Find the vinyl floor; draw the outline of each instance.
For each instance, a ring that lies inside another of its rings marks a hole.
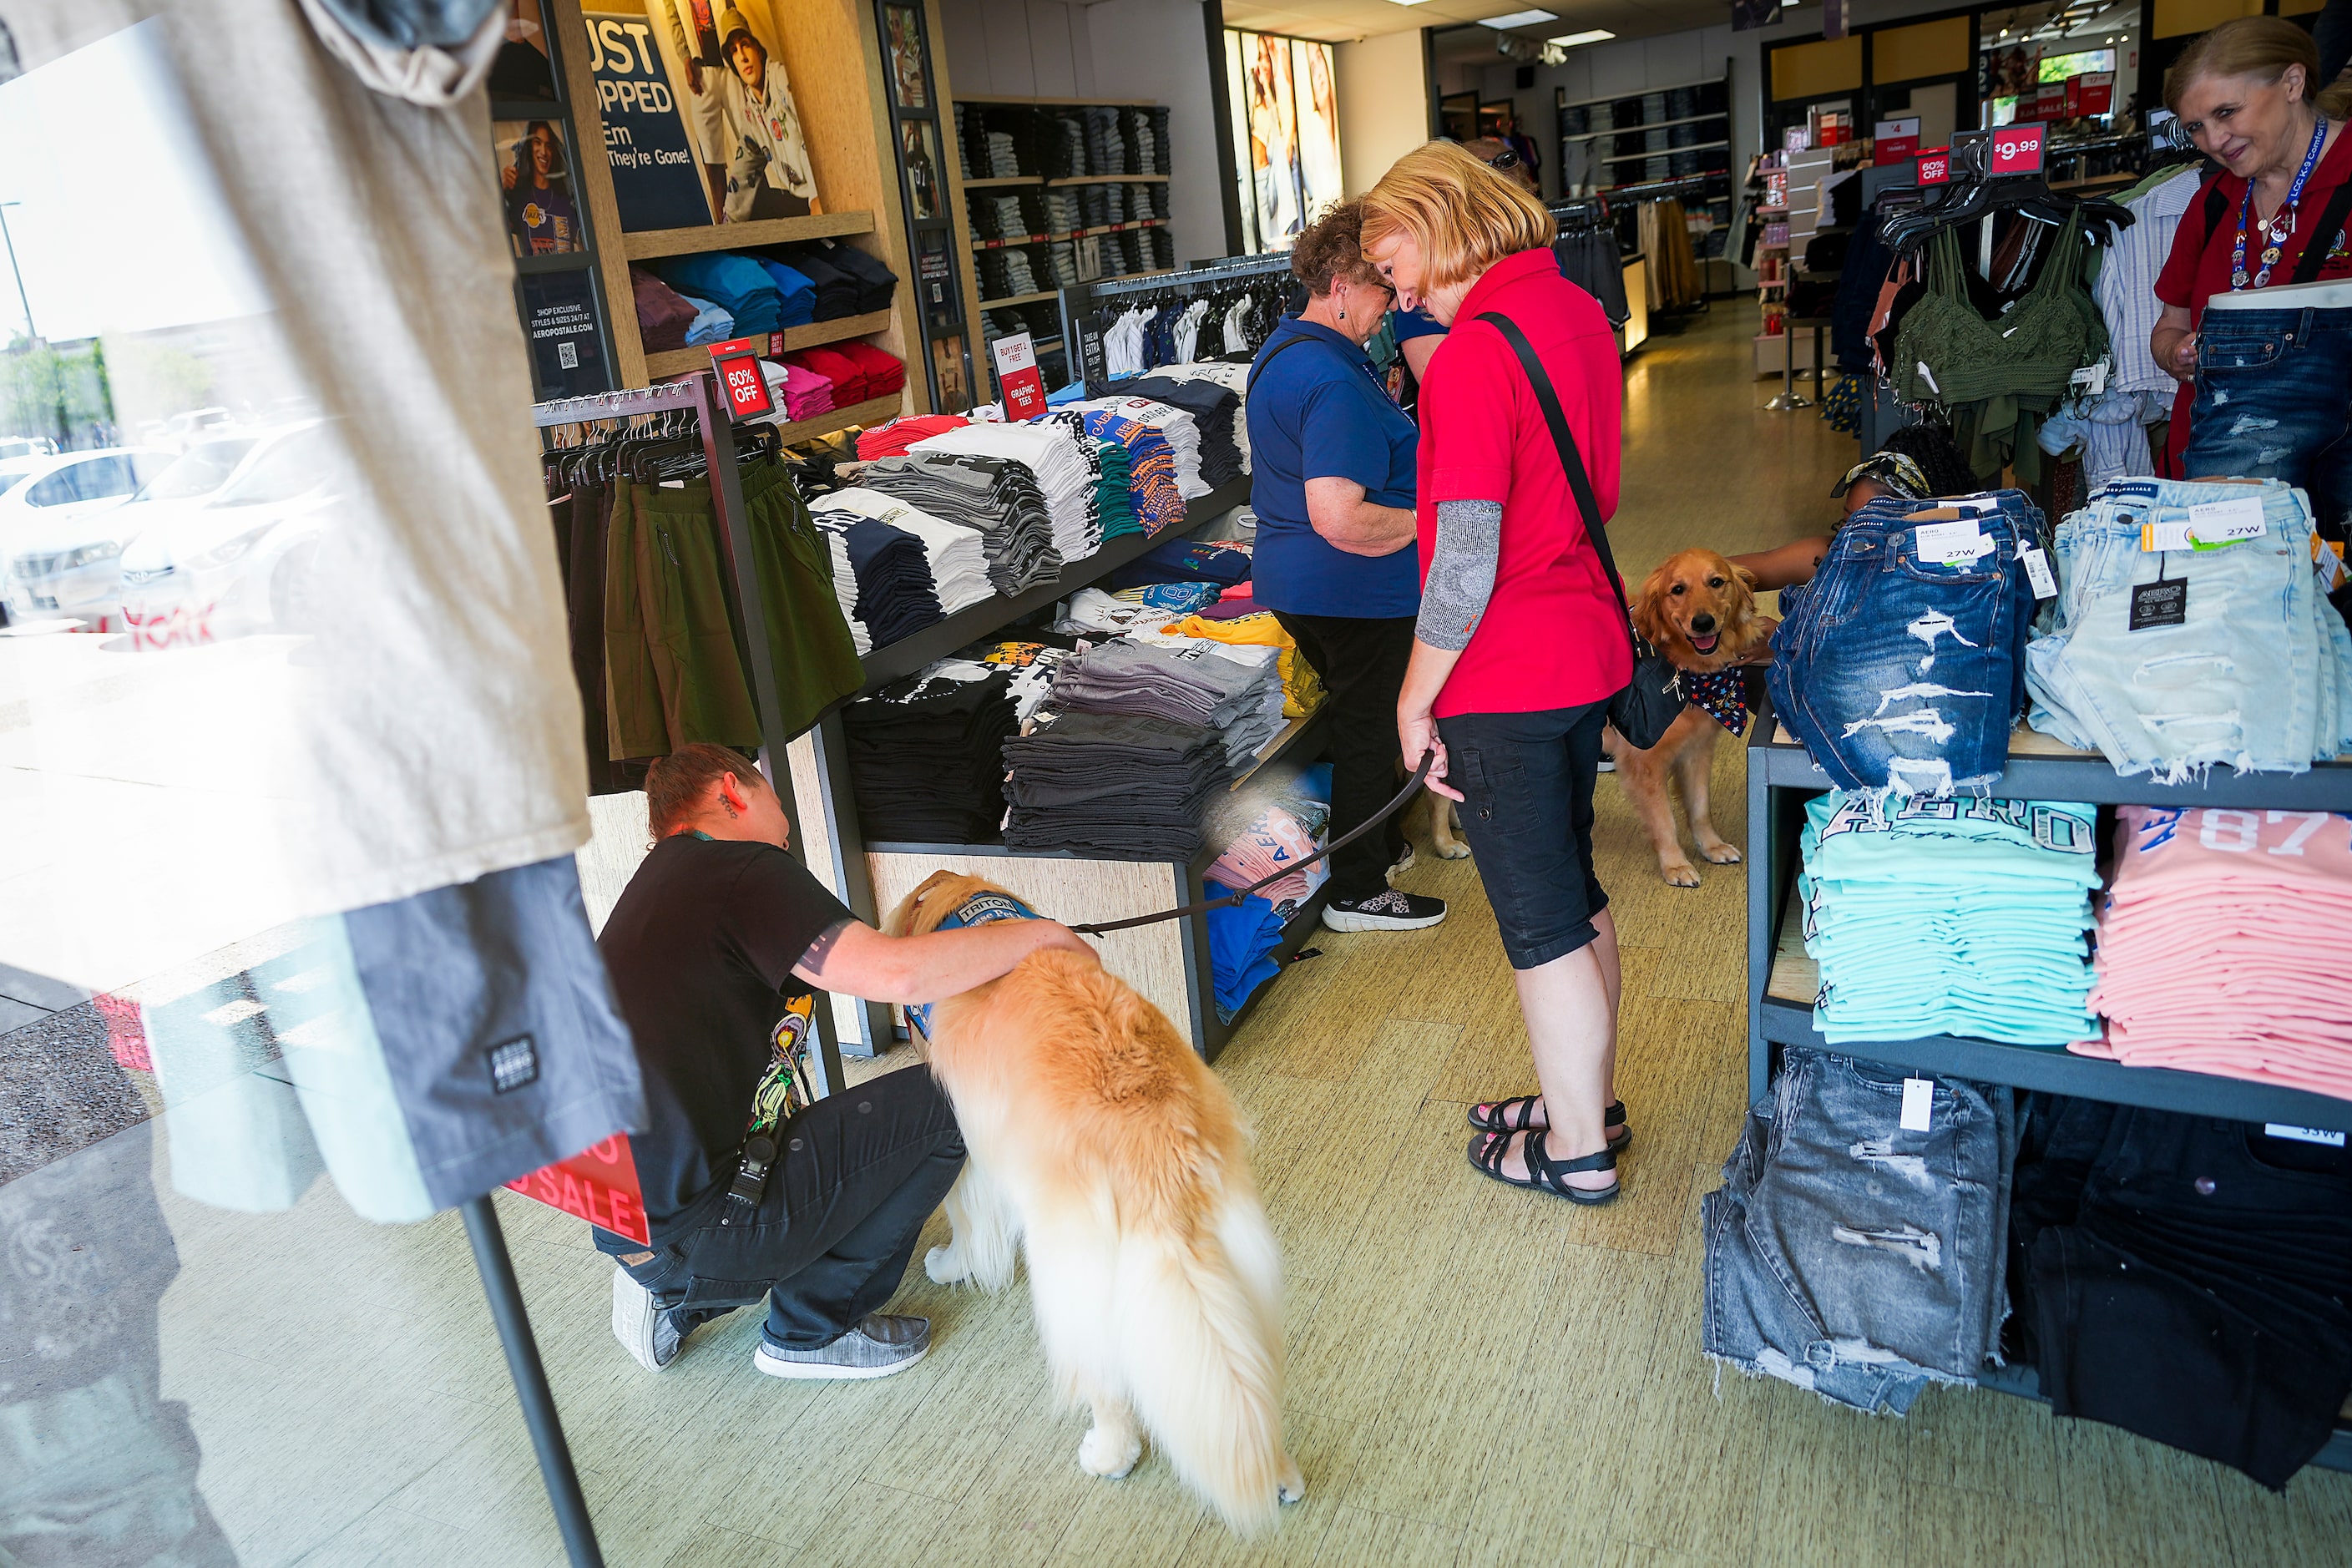
[[[1464,1162],[1465,1103],[1534,1087],[1506,966],[1471,863],[1423,860],[1406,885],[1452,900],[1446,923],[1412,935],[1325,935],[1267,998],[1219,1063],[1257,1129],[1257,1168],[1288,1265],[1289,1420],[1310,1493],[1266,1540],[1242,1547],[1150,1458],[1123,1483],[1090,1479],[1074,1462],[1082,1420],[1052,1412],[1025,1298],[940,1289],[913,1271],[901,1307],[934,1318],[938,1348],[922,1366],[877,1384],[804,1387],[755,1374],[756,1313],[722,1320],[658,1378],[625,1359],[607,1331],[609,1269],[574,1221],[511,1197],[499,1204],[609,1563],[638,1566],[1296,1563],[1921,1568],[1993,1563],[2242,1568],[2352,1563],[2352,1475],[2308,1473],[2278,1497],[2210,1464],[1994,1393],[1931,1391],[1906,1420],[1860,1418],[1784,1385],[1717,1375],[1698,1352],[1698,1203],[1737,1136],[1743,1099],[1743,870],[1708,867],[1697,890],[1666,888],[1612,784],[1603,782],[1599,844],[1625,949],[1622,1093],[1637,1131],[1622,1201],[1594,1213],[1484,1182]],[[203,1492],[247,1564],[554,1565],[562,1556],[457,1219],[389,1231],[356,1222],[324,1185],[291,1215],[240,1217],[184,1204],[159,1179],[184,1270],[163,1305],[164,1395],[187,1403],[204,1449]],[[1631,574],[1685,543],[1757,548],[1826,526],[1829,484],[1854,450],[1811,411],[1770,414],[1747,372],[1754,308],[1728,301],[1680,333],[1661,333],[1630,365],[1624,502],[1613,531]],[[1716,767],[1716,824],[1735,843],[1743,834],[1740,751],[1723,746]]]

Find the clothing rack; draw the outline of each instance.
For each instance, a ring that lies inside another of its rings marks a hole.
[[[1172,272],[1095,280],[1065,287],[1059,290],[1059,310],[1072,379],[1090,383],[1104,379],[1106,363],[1102,343],[1103,302],[1142,294],[1189,298],[1201,290],[1290,273],[1292,258],[1286,251],[1214,259]]]
[[[1675,177],[1661,181],[1644,182],[1606,188],[1601,195],[1622,203],[1654,201],[1696,192],[1703,193],[1709,180],[1729,178],[1724,172]]]

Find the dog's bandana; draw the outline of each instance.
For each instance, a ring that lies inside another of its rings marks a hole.
[[[1737,736],[1744,734],[1749,718],[1745,680],[1738,668],[1705,673],[1682,672],[1683,689],[1690,703],[1702,709]]]
[[[1044,918],[1024,902],[1007,894],[982,890],[947,914],[934,929],[940,931],[970,927],[1007,920],[1034,920]],[[905,1008],[911,1028],[929,1038],[933,1004],[908,1004]]]

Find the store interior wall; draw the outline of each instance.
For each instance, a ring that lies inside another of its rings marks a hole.
[[[1040,97],[1160,103],[1171,108],[1171,232],[1178,265],[1227,254],[1221,183],[1227,177],[1217,155],[1205,22],[1201,0],[1102,0],[1097,4],[1066,4],[1061,0],[940,0],[947,79],[957,96]]]
[[[1422,31],[1416,28],[1337,45],[1334,54],[1335,86],[1338,97],[1344,193],[1350,197],[1370,189],[1395,160],[1426,140],[1431,116]]]

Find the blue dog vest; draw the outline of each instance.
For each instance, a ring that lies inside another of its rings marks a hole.
[[[976,926],[1006,920],[1034,920],[1043,918],[1024,902],[1009,895],[993,891],[978,892],[941,920],[935,929],[940,931]],[[908,1004],[905,1008],[911,1027],[928,1038],[933,1004]]]

